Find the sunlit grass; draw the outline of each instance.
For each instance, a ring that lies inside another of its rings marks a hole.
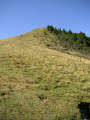
[[[3,120],[58,120],[80,120],[80,118],[79,111],[77,107],[78,103],[83,101],[88,102],[90,102],[90,81],[89,83],[90,77],[90,61],[86,59],[72,55],[73,54],[70,55],[64,52],[60,52],[64,49],[61,45],[59,49],[59,51],[49,48],[54,46],[55,38],[56,37],[51,34],[46,30],[46,29],[42,28],[41,29],[37,29],[31,32],[15,37],[0,41],[0,119]],[[50,47],[47,46],[49,43]],[[47,34],[44,33],[46,32]]]

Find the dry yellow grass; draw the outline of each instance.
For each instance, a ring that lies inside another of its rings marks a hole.
[[[0,119],[3,120],[38,120],[80,120],[80,115],[77,106],[79,103],[84,101],[86,102],[90,102],[90,60],[85,59],[81,57],[70,55],[64,52],[60,52],[64,49],[61,45],[59,48],[59,51],[54,50],[49,48],[51,47],[55,47],[54,45],[56,41],[56,37],[52,34],[48,32],[45,28],[41,28],[32,31],[25,34],[10,38],[3,40],[0,41],[0,96]],[[46,46],[50,44],[50,47]],[[45,33],[46,31],[47,35]]]

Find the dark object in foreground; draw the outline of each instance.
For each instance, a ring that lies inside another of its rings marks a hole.
[[[78,108],[79,108],[82,120],[90,120],[90,103],[82,102],[79,104],[78,103]]]

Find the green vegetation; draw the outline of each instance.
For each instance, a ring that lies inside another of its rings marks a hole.
[[[3,40],[0,41],[0,120],[81,120],[80,118],[80,114],[78,109],[77,106],[80,102],[90,102],[90,60],[84,58],[79,56],[80,53],[73,51],[71,51],[69,55],[65,52],[68,50],[64,48],[57,40],[57,36],[51,33],[45,28],[40,28],[35,30],[34,30],[25,34]]]
[[[55,28],[51,25],[52,26],[48,25],[47,27],[48,31],[51,31],[49,32],[53,33],[58,36],[58,40],[62,42],[65,46],[65,47],[72,48],[79,50],[81,50],[85,51],[90,52],[90,37],[88,37],[85,35],[86,34],[82,32],[78,33],[73,33],[71,30],[67,31],[64,29],[63,30]]]

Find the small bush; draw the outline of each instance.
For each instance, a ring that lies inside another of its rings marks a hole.
[[[44,30],[44,35],[48,35],[47,34]]]

